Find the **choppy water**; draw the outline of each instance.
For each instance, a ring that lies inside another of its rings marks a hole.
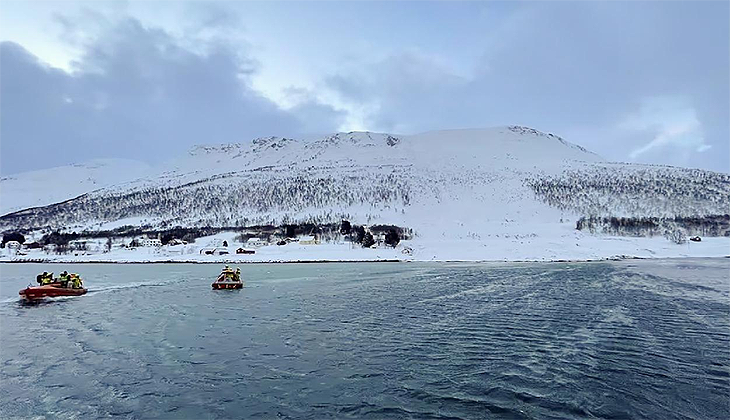
[[[0,417],[225,419],[242,418],[465,418],[581,418],[730,419],[730,259],[556,264],[323,264],[242,266],[246,287],[239,291],[212,291],[209,284],[219,267],[208,265],[0,265]],[[32,305],[19,304],[16,292],[49,266],[57,273],[65,268],[82,274],[91,290],[86,296]]]

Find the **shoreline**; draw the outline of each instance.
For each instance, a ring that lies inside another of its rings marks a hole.
[[[11,261],[0,260],[0,264],[13,264],[34,263],[53,264],[51,263],[74,264],[239,264],[243,265],[250,264],[296,264],[319,263],[394,263],[411,262],[411,260],[399,260],[395,259],[377,260],[294,260],[278,261],[274,260],[268,261],[264,260],[256,261],[221,260],[215,261],[186,260],[134,261],[91,260],[58,260],[32,259],[25,259],[21,260],[9,260]]]
[[[474,241],[454,239],[402,241],[397,247],[355,248],[349,243],[328,242],[316,245],[290,244],[286,246],[263,246],[256,249],[255,254],[238,254],[232,252],[239,244],[220,248],[229,252],[216,255],[202,254],[206,243],[233,239],[219,235],[209,238],[201,244],[185,245],[171,247],[143,247],[135,249],[115,249],[107,252],[81,251],[60,254],[38,250],[31,250],[19,253],[9,251],[0,257],[0,263],[77,264],[300,264],[327,263],[394,263],[417,262],[460,263],[526,263],[549,262],[565,263],[655,259],[698,258],[730,258],[730,238],[710,237],[699,243],[674,244],[663,238],[638,238],[582,236],[570,237],[576,233],[571,231],[565,236],[550,236],[497,241]]]
[[[193,260],[126,261],[102,260],[65,260],[31,259],[0,260],[0,264],[137,264],[141,265],[152,264],[233,264],[241,265],[256,264],[331,264],[354,263],[471,263],[475,264],[492,263],[584,263],[635,260],[657,260],[702,259],[730,259],[730,255],[716,256],[687,256],[665,257],[646,257],[622,255],[602,258],[586,259],[557,259],[553,260],[539,259],[504,260],[455,260],[451,259],[439,260],[395,259],[363,260],[336,260],[332,259],[310,260],[268,260],[250,261],[228,260],[207,261]]]

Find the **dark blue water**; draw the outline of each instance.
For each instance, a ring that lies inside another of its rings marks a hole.
[[[513,418],[577,418],[730,419],[730,259],[557,264],[345,264],[247,265],[242,268],[247,287],[239,291],[212,291],[209,284],[220,267],[208,265],[80,265],[74,266],[0,265],[0,418],[157,418],[188,419],[287,418],[454,419]],[[40,271],[50,268],[58,273],[64,268],[82,273],[92,291],[85,296],[32,305],[18,304],[16,292]]]

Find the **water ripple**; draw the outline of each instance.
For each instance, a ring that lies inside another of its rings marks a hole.
[[[3,267],[0,301],[2,351],[0,355],[0,418],[55,416],[61,418],[259,418],[480,419],[484,418],[565,419],[601,418],[730,419],[730,289],[725,278],[729,262],[687,260],[674,262],[631,262],[579,264],[408,264],[278,265],[246,267],[247,288],[223,293],[210,290],[211,267],[196,265],[106,266],[85,265],[72,269],[83,273],[93,291],[81,298],[54,300],[37,305],[19,305],[15,294],[40,267],[22,266]]]

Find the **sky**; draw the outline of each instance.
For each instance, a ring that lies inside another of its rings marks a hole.
[[[542,1],[534,2],[362,2],[144,1],[86,2],[1,0],[0,5],[0,175],[105,158],[128,158],[153,163],[183,153],[195,144],[246,142],[261,136],[306,137],[338,131],[369,131],[411,135],[429,130],[524,125],[561,136],[612,161],[664,164],[730,172],[730,3],[725,1],[573,2]]]

